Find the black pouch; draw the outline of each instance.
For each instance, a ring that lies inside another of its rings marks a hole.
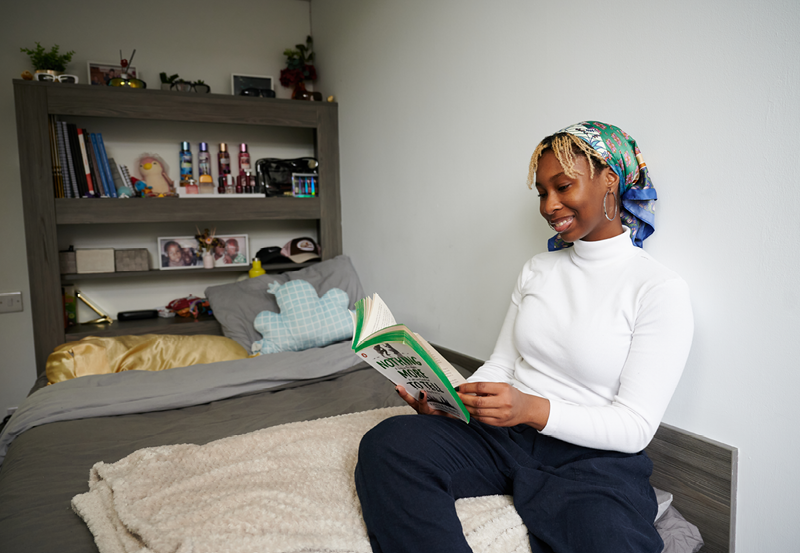
[[[292,173],[313,174],[318,174],[318,162],[316,158],[310,157],[301,157],[292,159],[264,158],[257,160],[255,164],[259,186],[263,186],[267,196],[292,195]]]

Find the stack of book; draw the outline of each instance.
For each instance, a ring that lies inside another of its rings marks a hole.
[[[85,129],[79,128],[74,124],[59,121],[52,115],[50,121],[50,136],[55,194],[57,198],[118,198],[118,188],[132,189],[126,169],[117,165],[112,158],[108,158],[101,133],[90,133]]]

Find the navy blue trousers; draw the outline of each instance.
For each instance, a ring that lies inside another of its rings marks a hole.
[[[441,416],[409,415],[387,419],[368,432],[361,441],[355,480],[373,553],[425,552],[462,553],[471,551],[465,538],[454,505],[454,499],[499,494],[512,495],[515,507],[527,527],[533,553],[659,553],[663,543],[653,524],[657,509],[655,495],[649,482],[653,462],[643,453],[629,454],[584,448],[542,435],[527,425],[505,428],[490,426],[474,421],[468,424]]]

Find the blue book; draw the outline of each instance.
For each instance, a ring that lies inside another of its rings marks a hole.
[[[106,197],[110,197],[104,171],[100,168],[99,153],[99,147],[97,143],[97,138],[95,133],[90,133],[89,135],[94,156],[94,159],[97,161],[95,169],[95,175],[99,181],[101,192],[101,196]]]
[[[109,195],[113,198],[117,198],[118,196],[112,173],[101,133],[97,133],[97,140],[99,147],[99,154],[102,159],[100,162],[102,169],[109,184]]]

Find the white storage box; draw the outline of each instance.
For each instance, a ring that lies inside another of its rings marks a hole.
[[[115,257],[113,248],[106,249],[76,249],[76,266],[78,274],[95,273],[111,273],[115,272]]]

